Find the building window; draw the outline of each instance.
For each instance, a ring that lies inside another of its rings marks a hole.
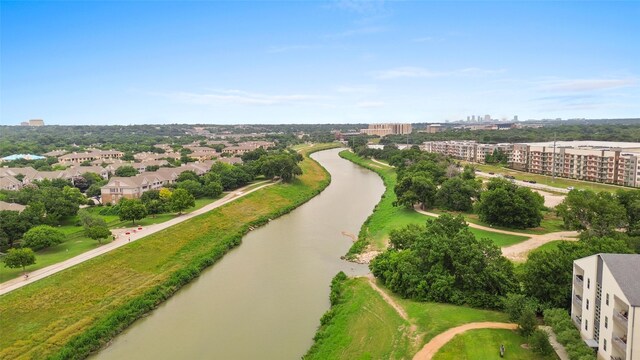
[[[588,311],[589,307],[589,301],[587,298],[586,303],[586,308]]]
[[[609,295],[607,292],[606,297],[606,304],[608,307],[609,303]]]
[[[606,339],[602,339],[604,340],[603,343],[603,348],[605,352],[607,349],[607,341]]]
[[[587,282],[587,287],[589,290],[590,286],[590,280],[588,277]]]
[[[588,320],[585,319],[585,330],[588,330]]]
[[[608,317],[605,316],[605,319],[604,324],[605,328],[608,328]]]

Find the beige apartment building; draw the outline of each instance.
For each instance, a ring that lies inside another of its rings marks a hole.
[[[407,123],[388,123],[384,124],[369,124],[368,129],[361,129],[360,133],[368,135],[376,135],[382,137],[389,135],[393,135],[402,134],[400,135],[409,134],[412,132],[412,125]]]
[[[579,328],[581,336],[588,345],[596,350],[598,359],[611,360],[640,360],[640,254],[597,254],[576,260],[573,264],[573,275],[571,317],[575,324]]]
[[[125,153],[118,151],[110,150],[106,151],[99,150],[87,152],[67,154],[59,157],[58,161],[63,164],[76,163],[81,163],[87,161],[93,161],[99,159],[119,159],[123,157]]]

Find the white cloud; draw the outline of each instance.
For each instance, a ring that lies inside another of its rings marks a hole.
[[[358,102],[356,105],[356,107],[363,108],[376,108],[384,106],[385,104],[384,102],[376,101],[361,101],[363,102]]]
[[[633,86],[637,84],[637,80],[632,78],[628,78],[624,79],[578,79],[560,80],[543,82],[541,87],[545,90],[567,92],[585,92],[599,90],[613,89]]]
[[[254,93],[238,90],[218,90],[207,93],[181,92],[176,92],[162,95],[178,102],[204,105],[225,104],[258,105],[268,106],[270,105],[293,104],[307,103],[327,98],[322,96],[302,94],[273,95],[267,94]]]
[[[466,68],[448,71],[431,71],[431,70],[419,67],[400,67],[378,72],[375,75],[376,78],[381,79],[413,78],[426,78],[449,77],[464,77],[492,75],[504,72],[504,69],[493,70],[489,69],[471,68]]]

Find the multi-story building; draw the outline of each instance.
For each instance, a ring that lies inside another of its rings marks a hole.
[[[640,254],[598,254],[576,260],[573,264],[573,275],[571,317],[580,331],[580,335],[590,347],[596,349],[598,359],[615,360],[640,360]]]
[[[407,123],[388,123],[384,124],[369,124],[368,129],[361,129],[359,133],[370,135],[375,135],[383,137],[389,135],[393,135],[402,134],[400,135],[409,134],[412,132],[412,125]]]
[[[28,125],[31,126],[44,126],[44,121],[41,119],[32,119],[28,121]]]
[[[93,161],[99,159],[119,159],[123,157],[124,153],[119,151],[109,150],[107,151],[98,150],[94,151],[80,153],[73,153],[64,155],[59,157],[58,160],[59,162],[64,164],[75,163],[81,163],[87,161]]]

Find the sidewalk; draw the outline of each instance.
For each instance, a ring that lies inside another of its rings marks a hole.
[[[252,184],[236,190],[217,200],[191,213],[183,214],[165,222],[151,225],[135,232],[131,229],[135,227],[128,228],[112,229],[112,233],[117,236],[114,241],[61,262],[29,273],[29,277],[26,279],[21,276],[0,284],[0,295],[5,294],[26,285],[34,282],[103,254],[162,230],[224,205],[258,190],[276,183],[277,182],[263,181],[264,185],[259,186],[249,190],[246,189],[257,184]],[[124,234],[128,231],[132,231],[130,235]]]

